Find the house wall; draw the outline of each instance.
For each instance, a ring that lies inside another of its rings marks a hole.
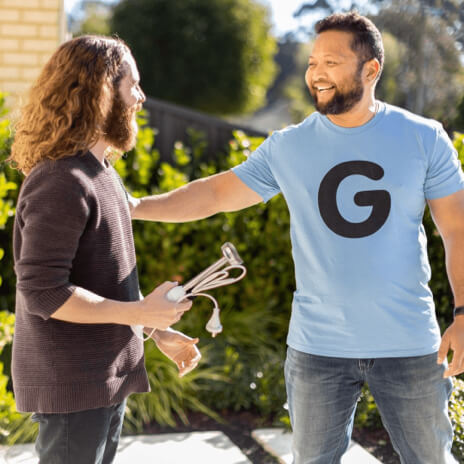
[[[45,63],[50,57],[59,44],[66,40],[66,24],[64,6],[64,0],[0,0],[0,91],[10,93],[9,103],[15,105],[21,102],[21,98],[25,94]]]

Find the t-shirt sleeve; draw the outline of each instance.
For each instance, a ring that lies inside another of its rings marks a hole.
[[[250,155],[246,161],[231,170],[249,187],[256,192],[262,197],[264,202],[266,202],[281,191],[273,173],[270,165],[272,157],[271,149],[274,142],[274,135],[271,135]]]
[[[47,320],[72,294],[76,288],[70,281],[71,270],[81,236],[85,228],[89,215],[89,209],[84,189],[72,175],[54,172],[50,173],[31,174],[32,179],[25,179],[17,208],[14,241],[18,297],[23,299],[26,310]]]
[[[464,188],[464,176],[460,162],[458,158],[457,153],[450,139],[442,127],[440,126],[437,130],[434,148],[430,155],[428,168],[424,185],[425,197],[428,199],[436,199],[450,195]]]

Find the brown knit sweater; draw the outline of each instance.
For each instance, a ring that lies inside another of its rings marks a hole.
[[[17,206],[13,244],[17,279],[15,332],[13,344],[12,370],[14,391],[18,410],[46,413],[63,413],[108,406],[120,402],[131,393],[150,391],[144,364],[143,343],[132,332],[129,326],[113,324],[82,324],[63,322],[50,317],[72,294],[77,285],[106,298],[122,301],[135,301],[139,299],[139,287],[130,214],[126,195],[119,177],[112,166],[104,167],[91,153],[87,152],[53,162],[48,160],[35,167],[23,182]]]

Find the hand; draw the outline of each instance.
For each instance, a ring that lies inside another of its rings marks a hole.
[[[201,354],[196,346],[199,340],[198,337],[194,339],[178,331],[170,329],[165,331],[156,331],[153,338],[161,352],[174,362],[176,363],[179,370],[179,376],[182,377],[196,367],[201,358]]]
[[[446,358],[449,350],[453,350],[453,357],[448,369],[444,372],[444,377],[456,376],[463,372],[464,372],[464,315],[457,315],[454,322],[450,325],[443,335],[438,354],[437,364],[442,364]]]
[[[137,321],[134,323],[147,327],[152,327],[158,329],[165,330],[171,325],[179,321],[183,314],[191,308],[192,302],[188,300],[179,303],[168,300],[166,296],[170,289],[176,286],[177,282],[164,282],[142,300],[138,302]]]

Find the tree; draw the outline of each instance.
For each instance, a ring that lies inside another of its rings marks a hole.
[[[403,88],[401,86],[402,77],[401,76],[401,68],[406,56],[407,47],[402,43],[393,35],[385,30],[382,34],[385,55],[384,66],[381,77],[376,90],[376,96],[382,100],[396,105],[403,106],[406,99]]]
[[[442,120],[445,124],[450,124],[456,113],[455,108],[457,99],[462,92],[462,85],[458,80],[463,71],[456,39],[449,32],[449,26],[443,15],[437,14],[423,3],[413,0],[408,0],[400,2],[393,0],[390,6],[380,10],[374,19],[375,23],[383,32],[388,30],[404,47],[405,53],[397,72],[398,87],[403,97],[397,103],[419,114],[424,114]]]
[[[273,59],[276,49],[275,39],[270,35],[269,11],[255,0],[180,0],[176,1],[162,0],[123,0],[115,7],[111,23],[112,32],[124,39],[131,48],[141,73],[143,87],[148,95],[216,114],[229,114],[252,111],[264,104],[266,91],[276,73]]]
[[[440,18],[446,24],[448,33],[456,42],[460,44],[460,51],[464,45],[464,0],[372,0],[368,2],[357,0],[352,0],[351,4],[348,8],[341,6],[347,3],[340,0],[312,0],[314,1],[304,3],[300,7],[294,14],[295,17],[301,17],[307,14],[314,14],[325,15],[333,13],[337,11],[344,11],[357,10],[372,14],[383,9],[390,9],[399,12],[406,12],[411,15],[415,15],[418,20],[423,21],[425,16]]]
[[[288,49],[287,53],[293,55],[293,70],[287,77],[283,83],[283,95],[290,101],[289,110],[293,123],[297,123],[301,121],[315,110],[311,96],[305,80],[305,73],[307,68],[309,55],[310,51],[311,43],[306,43],[288,41],[280,43],[280,49],[284,52]]]
[[[108,35],[110,32],[109,20],[111,15],[111,9],[110,5],[99,0],[81,0],[79,4],[73,9],[73,12],[70,16],[70,21],[69,28],[73,35],[74,36],[89,34]]]

